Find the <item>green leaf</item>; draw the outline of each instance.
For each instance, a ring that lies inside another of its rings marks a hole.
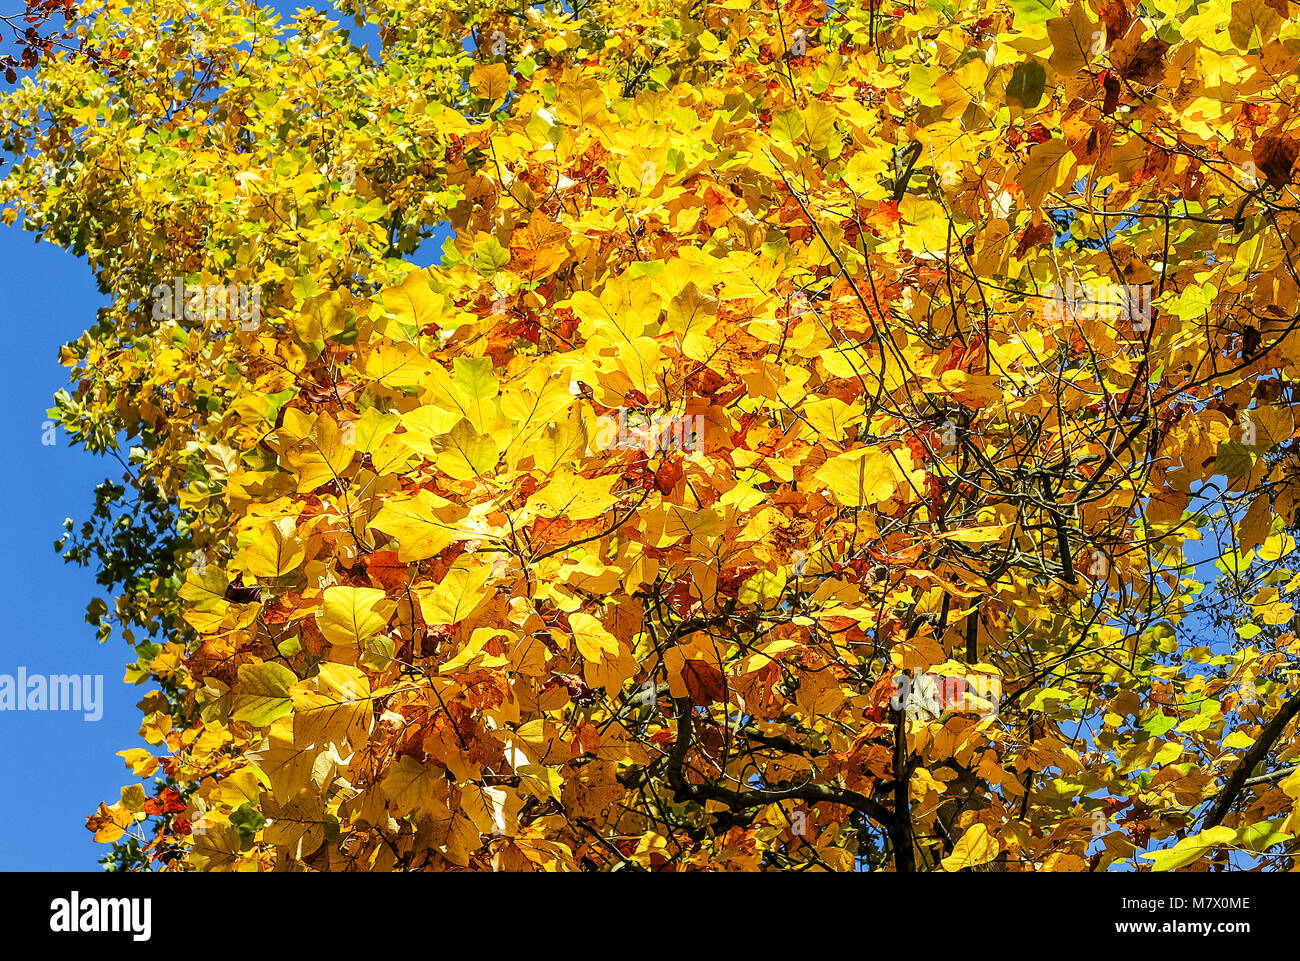
[[[778,112],[773,118],[771,126],[771,132],[774,138],[780,142],[792,143],[797,142],[804,132],[804,120],[797,110],[790,109]]]
[[[1015,20],[1018,25],[1027,24],[1041,24],[1058,15],[1057,7],[1054,0],[1008,0],[1013,11]]]
[[[1057,688],[1044,688],[1034,693],[1024,705],[1027,710],[1042,711],[1050,712],[1056,709],[1060,703],[1073,700],[1074,696],[1068,692]]]
[[[292,703],[288,689],[299,680],[292,671],[280,664],[266,662],[259,664],[245,664],[238,669],[239,692],[235,697],[232,719],[246,721],[260,727],[268,726],[278,718],[291,713]]]
[[[475,241],[473,246],[474,254],[474,265],[483,275],[491,275],[510,262],[510,252],[502,247],[495,237],[489,237]]]
[[[930,107],[937,107],[941,105],[942,101],[935,88],[938,81],[947,73],[946,69],[940,66],[930,66],[919,64],[913,64],[908,71],[908,79],[905,85],[906,91],[916,97],[922,105]]]
[[[1249,824],[1239,830],[1237,836],[1237,842],[1252,851],[1261,853],[1271,846],[1290,840],[1294,835],[1280,830],[1284,819],[1280,819],[1272,821]]]
[[[1041,64],[1034,59],[1016,64],[1006,89],[1007,100],[1016,102],[1024,109],[1032,109],[1040,103],[1045,88],[1046,72]]]
[[[242,838],[252,838],[266,822],[265,817],[253,807],[250,802],[245,802],[230,815],[230,822],[235,827]]]
[[[1162,736],[1178,723],[1178,717],[1164,714],[1163,712],[1158,711],[1142,724],[1143,729],[1154,736]]]
[[[1150,859],[1152,871],[1169,871],[1191,864],[1206,854],[1216,845],[1233,841],[1236,836],[1234,829],[1223,826],[1217,826],[1194,836],[1181,840],[1174,847],[1164,850],[1140,854],[1142,858]]]
[[[1231,480],[1248,474],[1253,466],[1253,460],[1249,450],[1236,440],[1228,440],[1218,443],[1216,462],[1216,469]]]

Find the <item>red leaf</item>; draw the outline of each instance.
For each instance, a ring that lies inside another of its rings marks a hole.
[[[655,472],[655,485],[660,493],[666,495],[670,494],[682,476],[681,457],[666,457],[662,459],[658,468]]]
[[[725,693],[725,685],[723,675],[717,667],[705,661],[694,659],[687,659],[684,664],[682,675],[692,702],[698,706],[708,705],[723,698]]]
[[[1021,260],[1030,248],[1052,243],[1054,236],[1051,226],[1045,223],[1040,223],[1026,229],[1015,249],[1013,256]]]
[[[380,551],[363,556],[363,562],[368,574],[389,593],[397,592],[406,587],[409,573],[407,564],[399,561],[397,552],[391,551]]]

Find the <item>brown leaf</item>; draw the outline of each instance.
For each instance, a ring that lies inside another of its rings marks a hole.
[[[1258,139],[1252,149],[1252,157],[1258,169],[1265,175],[1272,186],[1279,189],[1292,181],[1292,168],[1300,151],[1300,140],[1290,137],[1274,137],[1266,136]]]
[[[1231,19],[1228,26],[1229,39],[1238,50],[1244,53],[1257,46],[1266,44],[1276,32],[1280,24],[1279,15],[1263,0],[1234,0],[1231,9]]]
[[[245,585],[238,580],[227,585],[224,595],[225,599],[233,603],[251,603],[259,600],[261,593],[260,585]]]
[[[1113,2],[1103,4],[1100,9],[1099,14],[1107,29],[1107,41],[1109,45],[1124,36],[1132,22],[1132,17],[1123,0],[1113,0]]]
[[[1110,115],[1114,113],[1118,105],[1121,86],[1119,79],[1110,70],[1104,71],[1103,86],[1105,93],[1103,109],[1104,115]]]
[[[724,677],[718,668],[702,660],[688,659],[684,663],[682,675],[692,702],[698,706],[708,705],[723,698],[725,691]]]
[[[1162,78],[1166,64],[1165,55],[1170,46],[1167,42],[1153,36],[1144,42],[1127,58],[1116,66],[1120,76],[1126,80],[1140,84],[1154,84]]]

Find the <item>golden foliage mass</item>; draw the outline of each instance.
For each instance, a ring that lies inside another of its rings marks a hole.
[[[75,387],[59,399],[62,422],[94,450],[131,436],[132,483],[176,510],[174,557],[128,578],[114,613],[140,654],[127,679],[162,685],[142,702],[147,750],[122,752],[137,777],[164,773],[167,791],[144,800],[137,784],[89,820],[100,841],[140,835],[144,860],[197,870],[1104,870],[1114,864],[1199,869],[1233,856],[1289,866],[1296,828],[1294,636],[1288,534],[1297,507],[1293,379],[1300,375],[1297,179],[1300,28],[1289,0],[868,2],[591,0],[573,7],[405,0],[344,6],[381,30],[382,50],[363,51],[316,13],[287,26],[249,4],[93,1],[79,5],[78,35],[105,57],[52,56],[0,105],[8,148],[27,156],[2,187],[33,228],[85,255],[114,302],[66,355]],[[1207,532],[1220,517],[1234,536],[1221,563],[1253,621],[1213,643],[1195,633]],[[160,310],[177,285],[257,289],[255,311]]]

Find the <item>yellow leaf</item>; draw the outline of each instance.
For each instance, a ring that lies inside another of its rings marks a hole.
[[[529,506],[543,517],[564,517],[570,520],[588,520],[598,517],[607,511],[617,500],[617,496],[609,492],[611,485],[616,478],[612,475],[587,479],[568,471],[559,471],[552,482],[530,499]]]
[[[551,798],[560,800],[563,780],[558,770],[537,764],[528,764],[516,768],[516,772],[520,778],[522,787],[539,800],[544,802]]]
[[[508,632],[488,627],[473,630],[470,642],[439,668],[439,674],[471,673],[480,669],[502,667],[512,662],[509,658],[488,653],[483,649],[488,641],[503,635],[509,641],[514,637]]]
[[[757,604],[769,608],[773,606],[783,593],[786,585],[786,575],[783,568],[775,571],[761,570],[747,579],[740,588],[738,595],[740,603],[748,605]]]
[[[461,809],[472,821],[481,834],[513,836],[518,830],[517,814],[522,803],[514,792],[501,787],[487,787],[471,784],[465,786],[461,794]]]
[[[469,83],[471,89],[480,98],[494,101],[504,98],[510,91],[512,84],[512,77],[505,63],[477,64],[471,72]]]
[[[904,245],[923,259],[941,259],[947,256],[948,248],[960,249],[960,232],[950,232],[950,222],[941,205],[909,193],[902,198],[899,205],[899,211],[904,223],[902,231]]]
[[[305,559],[305,544],[296,535],[296,524],[292,518],[286,517],[260,528],[255,539],[245,550],[245,570],[257,578],[272,578],[279,577],[297,568]]]
[[[593,79],[560,83],[558,89],[559,95],[556,100],[556,115],[566,124],[581,127],[603,127],[607,119],[606,98],[598,82]]]
[[[490,437],[477,433],[467,419],[462,419],[455,426],[438,444],[439,452],[436,463],[439,470],[458,480],[470,480],[495,471],[499,454],[496,446]]]
[[[937,535],[944,539],[973,544],[998,542],[1009,529],[1009,525],[992,525],[990,526],[978,526],[953,530]]]
[[[911,669],[924,669],[936,664],[942,663],[947,659],[943,647],[931,637],[921,634],[906,640],[900,640],[891,647],[890,653],[891,662],[900,668]]]
[[[1139,856],[1152,860],[1151,871],[1168,871],[1189,865],[1208,853],[1215,845],[1232,842],[1236,837],[1237,832],[1232,828],[1221,825],[1183,839],[1171,848],[1154,852],[1144,852]]]
[[[421,328],[444,319],[445,307],[442,295],[434,292],[430,284],[430,275],[427,270],[416,270],[410,271],[401,284],[385,288],[379,299],[383,307],[394,315],[399,326],[412,335]]]
[[[1053,138],[1039,144],[1033,148],[1026,163],[1021,169],[1016,179],[1023,191],[1029,206],[1034,207],[1041,206],[1047,193],[1057,188],[1067,178],[1060,173],[1063,163],[1070,154],[1068,146],[1062,138]]]
[[[1286,778],[1280,782],[1281,789],[1290,797],[1296,800],[1300,800],[1300,769],[1297,769]]]
[[[954,847],[953,852],[942,860],[942,866],[945,871],[955,871],[991,862],[999,855],[999,843],[990,833],[986,825],[977,822],[967,829]]]
[[[295,743],[324,745],[332,742],[339,745],[360,745],[365,739],[373,713],[369,681],[365,674],[357,668],[332,662],[323,662],[316,676],[293,686],[290,691],[294,706],[293,733]]]
[[[403,811],[417,811],[431,815],[437,822],[450,822],[451,814],[444,800],[447,782],[442,768],[431,764],[422,764],[410,755],[401,755],[392,766],[382,782],[382,791]]]
[[[584,660],[599,663],[605,655],[614,658],[619,657],[619,643],[616,637],[606,630],[602,622],[595,617],[584,612],[575,612],[569,615],[569,623],[576,645]]]
[[[425,489],[420,489],[413,498],[387,500],[369,524],[371,528],[397,538],[399,559],[404,562],[420,560],[437,555],[453,541],[467,536],[455,526],[455,519],[464,515],[464,510],[453,506],[451,502]]]
[[[260,727],[269,725],[277,718],[292,712],[292,704],[288,689],[299,679],[290,669],[278,663],[265,662],[241,665],[237,672],[239,686],[233,700],[232,719],[248,722]]]
[[[332,586],[325,590],[322,607],[316,615],[317,624],[322,633],[332,644],[353,645],[380,632],[385,627],[397,603],[387,599],[383,590],[346,586]]]
[[[415,591],[423,616],[429,625],[449,625],[457,623],[472,615],[491,590],[485,586],[491,574],[491,566],[481,564],[471,569],[461,566],[453,567],[436,587],[427,585],[415,587]]]
[[[896,459],[910,466],[910,454],[905,451],[885,451],[874,448],[862,448],[833,457],[820,467],[815,476],[817,481],[827,487],[840,503],[848,507],[862,507],[882,502],[894,496],[905,477]]]
[[[281,453],[281,464],[297,475],[297,492],[306,493],[342,476],[353,458],[354,447],[346,443],[334,419],[326,412],[314,419],[296,408],[288,408],[285,413],[283,433],[298,440]]]

